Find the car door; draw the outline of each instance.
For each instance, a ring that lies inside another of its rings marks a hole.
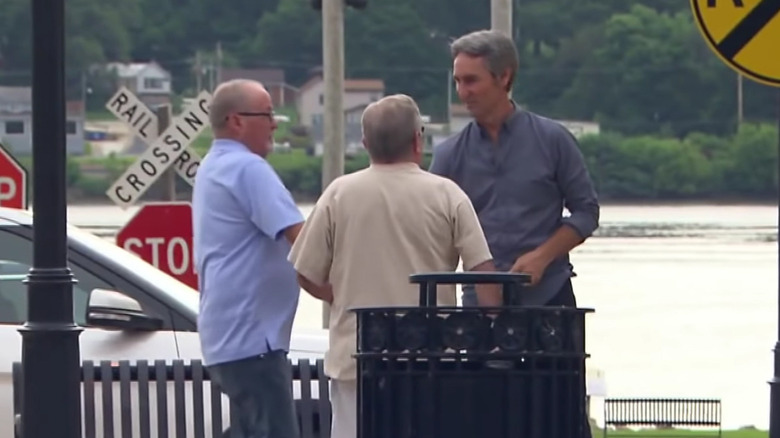
[[[175,335],[171,327],[171,314],[157,304],[151,301],[141,291],[133,290],[131,284],[120,281],[87,257],[70,250],[68,262],[77,282],[73,285],[74,317],[76,323],[84,328],[79,338],[81,358],[85,360],[135,361],[141,359],[151,360],[158,359],[170,360],[178,358]],[[22,340],[18,328],[27,319],[27,286],[22,282],[32,265],[33,246],[31,229],[19,226],[1,226],[0,231],[0,343],[3,347],[0,351],[0,438],[13,438],[13,398],[11,372],[13,362],[21,361]],[[144,313],[162,320],[161,329],[141,331],[107,330],[86,326],[87,305],[90,293],[94,289],[113,290],[138,301]]]

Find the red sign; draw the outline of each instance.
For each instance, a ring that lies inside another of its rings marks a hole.
[[[118,233],[116,240],[118,246],[136,254],[149,263],[197,290],[197,276],[194,269],[192,217],[191,204],[184,202],[172,202],[170,203],[151,203],[143,205],[139,210]]]
[[[27,209],[27,172],[13,156],[0,143],[0,207],[6,207],[20,209]]]

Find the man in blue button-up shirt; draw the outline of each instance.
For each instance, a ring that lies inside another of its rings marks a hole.
[[[495,31],[480,31],[460,38],[453,43],[454,75],[458,94],[474,118],[463,130],[436,147],[429,171],[453,179],[469,196],[479,216],[498,269],[532,274],[532,286],[522,292],[522,303],[531,305],[552,304],[575,305],[570,280],[572,274],[568,253],[594,232],[598,225],[599,209],[598,200],[576,140],[562,125],[521,108],[507,96],[517,68],[517,56],[512,40]],[[475,298],[467,290],[464,304],[474,304]],[[570,216],[562,217],[564,206],[570,211]]]
[[[568,253],[590,236],[598,226],[600,208],[594,188],[575,138],[560,124],[521,108],[508,96],[518,67],[517,51],[512,39],[497,31],[478,31],[461,37],[452,43],[453,73],[458,95],[474,118],[463,130],[436,147],[429,171],[452,179],[467,193],[476,210],[487,239],[497,269],[530,274],[533,282],[518,295],[521,304],[577,307],[571,283],[572,270]],[[476,305],[473,287],[464,287],[463,305]],[[562,215],[564,206],[571,213],[566,218]],[[559,400],[563,401],[568,396],[563,392]],[[584,434],[590,435],[587,426]]]
[[[215,140],[197,172],[193,194],[194,249],[201,296],[198,326],[204,362],[211,376],[238,407],[238,423],[231,427],[240,428],[243,437],[298,438],[298,427],[294,412],[291,369],[287,358],[293,321],[299,299],[299,288],[293,267],[287,260],[287,255],[303,223],[303,217],[283,183],[264,157],[272,150],[275,125],[270,95],[261,84],[252,81],[236,80],[221,84],[214,92],[209,114]]]

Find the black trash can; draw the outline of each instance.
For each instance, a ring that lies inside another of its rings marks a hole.
[[[513,298],[528,281],[528,276],[521,274],[495,273],[430,273],[411,276],[411,282],[420,284],[420,307],[352,309],[357,314],[358,438],[581,438],[586,427],[585,360],[585,315],[593,309],[518,306]],[[504,308],[436,307],[436,284],[503,283]]]

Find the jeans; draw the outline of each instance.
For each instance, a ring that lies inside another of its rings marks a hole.
[[[208,367],[210,378],[217,383],[239,411],[233,414],[237,418],[238,424],[231,424],[232,436],[238,431],[238,436],[245,438],[299,438],[300,433],[294,403],[292,387],[292,369],[285,351],[274,351],[265,354],[227,363],[219,364]]]

